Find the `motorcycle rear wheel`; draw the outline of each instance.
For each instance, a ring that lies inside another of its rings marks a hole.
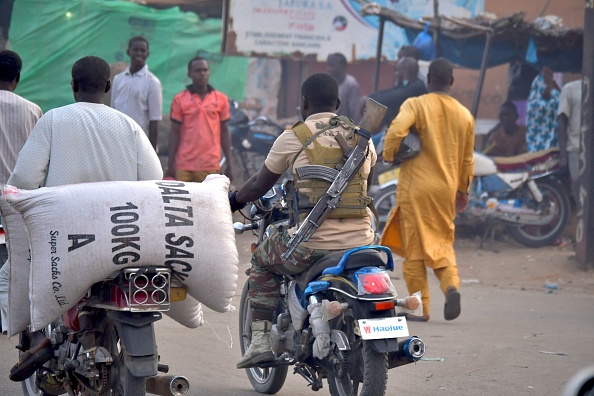
[[[288,373],[288,365],[271,368],[257,368],[259,367],[245,369],[249,380],[253,387],[258,393],[269,394],[275,394],[280,391],[284,384]],[[251,313],[248,293],[249,287],[248,281],[246,281],[241,296],[239,312],[239,327],[240,347],[242,356],[248,348],[250,344]]]
[[[107,318],[105,318],[106,323],[104,333],[101,338],[99,344],[108,350],[113,359],[110,369],[110,389],[106,394],[112,396],[142,396],[146,395],[146,377],[136,377],[131,374],[125,363],[125,353],[114,323]]]
[[[543,201],[540,206],[549,205],[556,213],[551,222],[545,225],[539,226],[532,225],[514,226],[508,226],[507,229],[510,235],[518,242],[528,247],[540,247],[550,245],[554,243],[564,231],[569,218],[570,206],[570,202],[569,197],[564,187],[557,179],[551,178],[544,178],[536,180],[536,184],[543,195]]]
[[[388,358],[387,353],[382,353],[375,351],[369,342],[361,340],[359,336],[355,334],[354,319],[351,317],[344,321],[338,330],[342,330],[347,336],[350,343],[351,349],[348,353],[337,351],[341,359],[344,370],[337,373],[333,372],[329,372],[327,378],[331,396],[381,396],[385,395],[387,385],[388,373]]]

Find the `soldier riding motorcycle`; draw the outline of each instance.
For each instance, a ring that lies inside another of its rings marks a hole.
[[[231,209],[241,209],[246,201],[254,201],[254,223],[236,227],[240,231],[259,228],[260,236],[242,298],[240,326],[244,355],[236,367],[248,369],[248,375],[257,392],[274,393],[281,389],[289,365],[295,364],[297,372],[306,378],[314,390],[322,388],[322,378],[327,378],[333,395],[373,394],[385,394],[388,368],[419,359],[424,353],[424,344],[418,338],[411,338],[399,343],[397,338],[409,336],[405,318],[396,316],[394,307],[397,303],[393,287],[385,269],[392,269],[391,254],[386,248],[375,246],[366,192],[375,153],[368,141],[383,115],[373,111],[370,101],[360,128],[355,127],[350,119],[336,116],[334,112],[340,104],[336,81],[326,74],[320,73],[310,77],[303,83],[301,107],[305,122],[296,124],[277,139],[262,169],[238,191],[230,194]],[[258,200],[276,181],[288,166],[292,169],[294,179],[284,191],[284,199],[273,198],[278,194],[271,194],[273,215],[276,206],[285,216],[266,215],[266,210],[260,210],[265,200]]]

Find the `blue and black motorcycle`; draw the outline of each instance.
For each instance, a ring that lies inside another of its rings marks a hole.
[[[270,335],[275,360],[246,370],[250,382],[257,393],[274,394],[283,387],[289,366],[306,380],[314,391],[321,389],[325,379],[333,396],[369,395],[385,395],[389,369],[418,361],[424,355],[425,345],[419,337],[409,335],[406,318],[400,313],[400,307],[411,309],[419,308],[420,300],[416,296],[399,299],[388,273],[394,268],[391,252],[384,246],[366,246],[333,253],[316,262],[309,270],[293,277],[285,276],[281,286],[281,296]],[[258,236],[258,245],[268,238],[273,227],[288,225],[288,210],[285,204],[282,186],[277,186],[251,206],[248,223],[235,223],[236,234],[251,230]],[[239,316],[240,347],[243,355],[248,348],[251,340],[250,325],[252,321],[248,295],[249,285],[246,281],[241,297]]]

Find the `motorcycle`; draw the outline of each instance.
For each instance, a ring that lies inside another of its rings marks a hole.
[[[315,392],[323,387],[323,379],[327,381],[331,394],[335,396],[368,395],[385,395],[388,370],[417,361],[423,357],[426,344],[418,337],[409,335],[406,318],[402,312],[397,313],[396,309],[419,309],[420,299],[414,295],[399,299],[387,271],[395,269],[390,250],[382,246],[365,246],[331,254],[314,263],[310,269],[295,276],[284,276],[281,286],[280,298],[270,336],[275,360],[245,371],[254,389],[259,393],[274,394],[282,389],[290,365],[294,366],[294,373],[301,375]],[[250,207],[250,223],[234,223],[236,234],[251,230],[258,236],[257,245],[265,241],[274,227],[286,226],[288,222],[288,209],[285,202],[285,189],[277,185]],[[240,346],[242,354],[249,348],[251,336],[250,331],[251,317],[248,281],[242,291],[239,312],[239,324]],[[323,339],[330,339],[326,349],[320,348]]]
[[[230,106],[230,115],[229,126],[231,137],[231,151],[234,168],[239,170],[237,175],[243,183],[260,170],[269,151],[277,137],[284,131],[283,127],[277,124],[267,117],[261,115],[250,121],[246,113],[240,109],[237,102],[233,100],[229,100]]]
[[[470,189],[468,208],[456,218],[456,224],[464,225],[481,223],[491,225],[496,223],[503,224],[508,232],[515,240],[528,247],[539,247],[552,244],[563,232],[568,221],[570,210],[570,201],[567,191],[560,181],[559,155],[557,148],[544,151],[523,154],[513,157],[491,157],[478,153],[474,153],[474,172],[475,176]],[[380,186],[378,192],[373,196],[379,216],[380,230],[384,227],[390,211],[396,204],[395,192],[398,181],[399,168],[392,167],[378,176]]]
[[[154,328],[154,323],[162,318],[161,312],[169,309],[171,302],[185,300],[185,288],[171,286],[171,269],[164,267],[141,267],[123,269],[112,274],[108,279],[92,285],[83,300],[41,331],[50,339],[53,357],[26,380],[21,382],[24,396],[59,395],[93,395],[134,396],[149,393],[166,396],[188,395],[189,383],[184,376],[157,376],[158,372],[168,373],[168,366],[159,363]],[[22,333],[20,339],[20,356],[28,347],[29,339]]]

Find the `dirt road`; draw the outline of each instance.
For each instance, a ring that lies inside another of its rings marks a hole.
[[[422,338],[427,346],[426,358],[443,358],[443,361],[424,361],[389,371],[388,395],[502,395],[559,395],[563,386],[579,369],[594,364],[594,271],[579,271],[570,247],[553,247],[538,249],[526,249],[508,241],[496,242],[494,247],[502,252],[477,251],[478,241],[461,239],[456,242],[462,286],[462,316],[451,323],[443,320],[443,299],[434,276],[430,275],[432,297],[432,317],[429,323],[409,323],[411,333]],[[205,326],[189,331],[167,318],[157,324],[157,337],[162,362],[170,365],[171,373],[187,376],[191,383],[191,396],[255,395],[243,371],[234,368],[240,356],[237,331],[237,312],[219,314],[205,309]],[[15,338],[9,340],[3,337],[0,342],[0,395],[20,395],[20,386],[8,380],[9,367],[16,361]],[[245,279],[243,272],[248,267],[250,235],[237,237],[240,256],[240,277],[234,304],[239,306],[239,294]],[[290,372],[287,381],[279,395],[292,396],[312,394],[305,381]],[[401,295],[406,293],[398,266],[393,274],[394,282]],[[547,282],[560,286],[558,290],[544,288]],[[329,395],[327,386],[317,394]]]

